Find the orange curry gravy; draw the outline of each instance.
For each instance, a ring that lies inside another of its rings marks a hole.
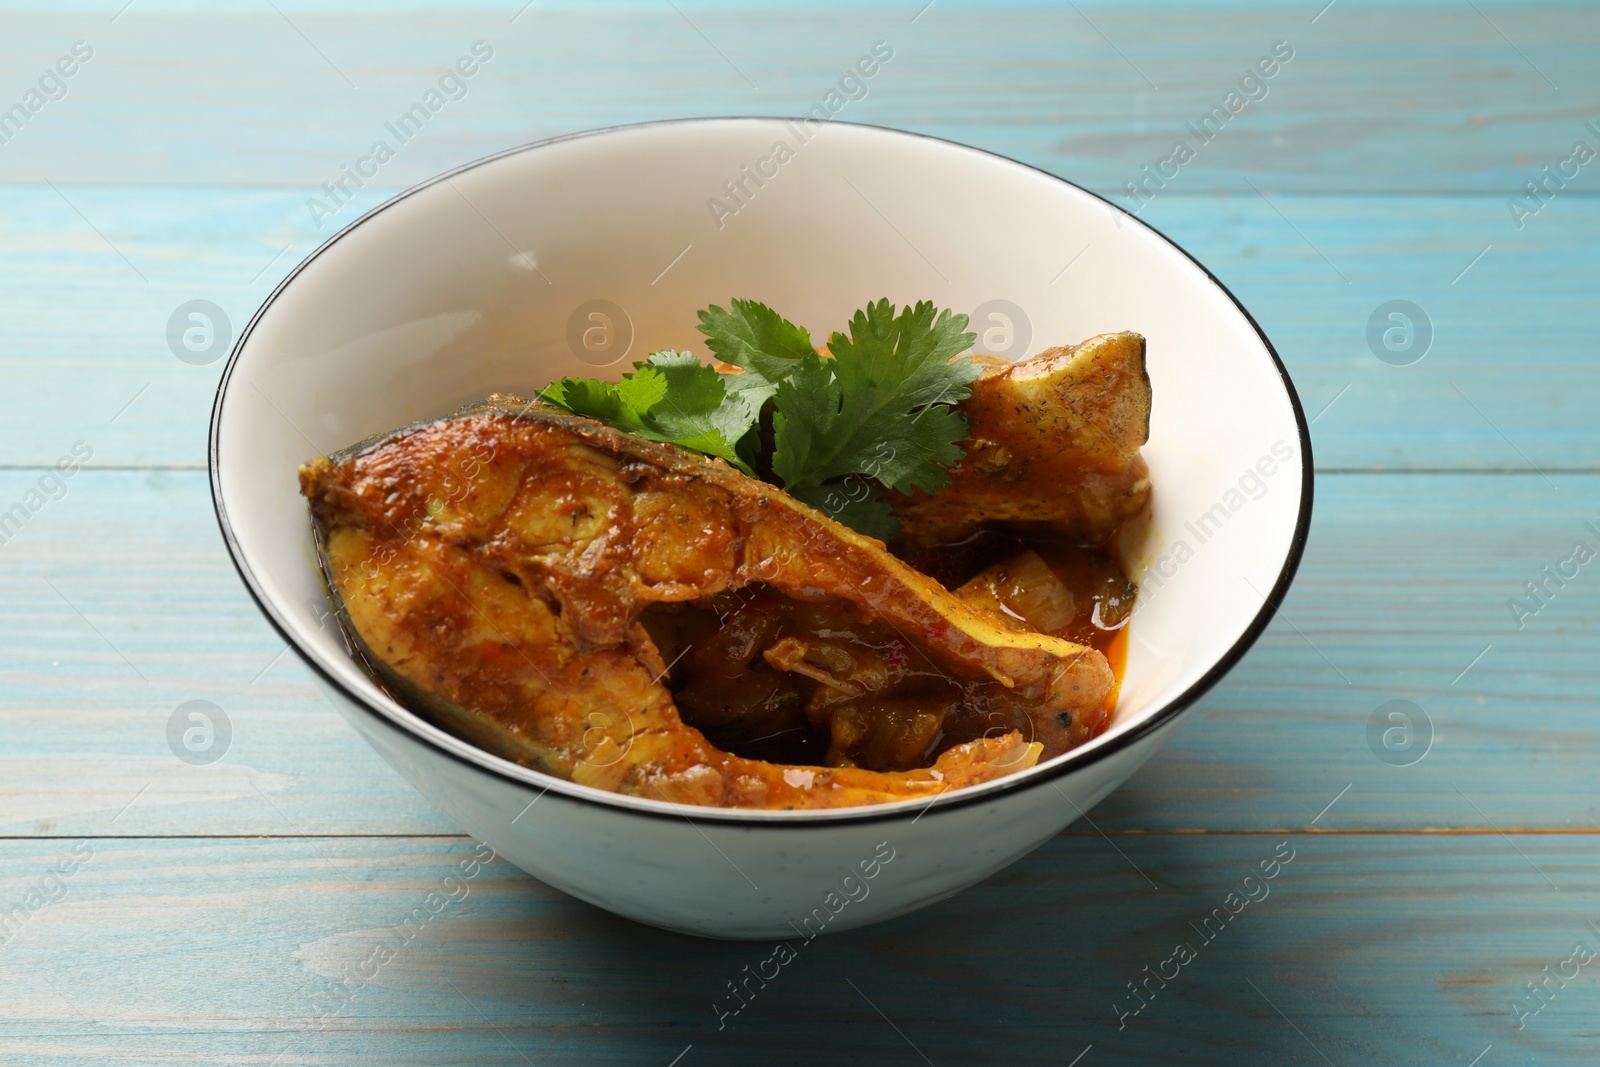
[[[1137,595],[1137,587],[1127,576],[1113,547],[1118,542],[1115,533],[1104,545],[1083,546],[1048,535],[1028,536],[984,529],[956,543],[928,549],[891,546],[900,557],[969,602],[986,608],[1010,625],[1060,637],[1095,648],[1105,656],[1117,683],[1108,694],[1098,719],[1088,724],[1088,738],[1100,735],[1110,725],[1129,653],[1127,626]]]
[[[640,618],[668,666],[664,680],[684,721],[702,731],[713,745],[734,755],[780,763],[896,771],[929,766],[940,753],[959,743],[1016,730],[1044,744],[1047,759],[1104,731],[1115,707],[1115,687],[1093,720],[1073,723],[1032,717],[1016,695],[988,677],[962,677],[940,662],[920,642],[883,621],[864,618],[847,602],[830,596],[803,600],[759,584],[682,604],[656,604]],[[1009,626],[1058,636],[1102,651],[1119,683],[1126,660],[1126,624],[1137,591],[1107,550],[982,532],[958,544],[898,554],[965,600],[992,613]]]

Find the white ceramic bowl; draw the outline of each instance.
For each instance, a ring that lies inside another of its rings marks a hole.
[[[544,882],[618,914],[678,931],[729,938],[813,936],[878,921],[942,900],[1020,858],[1079,817],[1151,757],[1185,710],[1241,658],[1287,590],[1307,533],[1313,492],[1307,425],[1285,370],[1252,318],[1208,272],[1157,232],[1073,184],[1001,157],[924,136],[835,122],[808,126],[774,119],[703,119],[632,126],[564,137],[495,155],[412,189],[361,218],[317,250],[276,289],[240,336],[219,387],[211,430],[210,473],[222,533],[248,589],[350,723],[408,780],[459,825]],[[1144,580],[1115,725],[1097,740],[1021,775],[925,801],[821,812],[712,811],[595,791],[495,758],[436,728],[386,697],[351,658],[327,614],[295,468],[314,456],[498,391],[530,392],[559,375],[623,369],[655,348],[703,349],[694,311],[738,296],[763,300],[821,337],[878,296],[974,311],[982,344],[1016,357],[1112,330],[1145,334],[1155,406],[1147,455],[1155,488],[1150,532],[1131,555]]]

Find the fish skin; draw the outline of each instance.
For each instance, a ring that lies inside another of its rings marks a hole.
[[[1005,776],[1082,741],[1115,681],[1098,651],[1043,635],[1009,630],[888,554],[881,543],[843,527],[784,493],[713,459],[642,439],[541,403],[497,395],[449,417],[378,436],[302,467],[299,476],[317,527],[319,555],[347,631],[374,671],[417,711],[493,753],[595,788],[693,804],[762,808],[823,808],[923,797]],[[692,600],[759,581],[794,596],[831,594],[919,639],[945,671],[990,682],[1022,708],[1020,729],[951,747],[930,768],[900,772],[787,766],[723,754],[681,720],[661,677],[666,666],[637,618],[647,605]]]

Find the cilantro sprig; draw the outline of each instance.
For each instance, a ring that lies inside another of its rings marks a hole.
[[[541,399],[576,413],[591,416],[654,441],[670,443],[724,459],[749,475],[755,473],[749,461],[737,451],[756,419],[756,409],[746,397],[726,392],[726,376],[699,361],[692,353],[667,350],[654,353],[615,383],[571,377],[561,379],[539,393]]]
[[[864,534],[886,539],[900,528],[882,491],[931,491],[949,483],[947,468],[960,460],[970,426],[958,407],[980,369],[963,355],[976,339],[966,328],[968,317],[921,302],[898,311],[886,298],[854,313],[846,333],[832,333],[826,358],[818,354],[808,333],[760,302],[734,299],[727,310],[715,305],[699,313],[700,329],[716,358],[738,370],[730,374],[702,364],[691,352],[657,351],[616,383],[564,377],[539,393],[542,400],[649,438],[717,456],[748,474],[766,473],[792,495]]]

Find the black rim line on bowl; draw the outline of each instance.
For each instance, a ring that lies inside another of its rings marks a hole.
[[[573,802],[662,819],[684,818],[746,828],[777,827],[824,829],[840,823],[891,822],[997,800],[1004,794],[1042,786],[1129,747],[1157,732],[1209,692],[1242,658],[1265,631],[1298,571],[1309,533],[1314,493],[1314,465],[1309,426],[1297,391],[1278,352],[1251,312],[1203,263],[1165,233],[1093,191],[1043,169],[994,152],[928,134],[857,122],[830,122],[926,140],[1001,160],[1082,192],[1159,237],[1189,260],[1228,298],[1253,329],[1275,365],[1297,425],[1302,459],[1302,486],[1294,532],[1278,578],[1251,623],[1229,649],[1194,684],[1142,722],[1090,749],[1067,751],[1051,767],[945,793],[915,807],[883,812],[882,805],[796,811],[781,819],[760,810],[712,808],[652,801],[592,789],[501,759],[448,734],[459,750],[417,730],[413,723],[369,702],[318,662],[299,642],[267,601],[244,559],[227,515],[220,484],[219,431],[223,402],[234,368],[260,319],[292,281],[324,252],[368,220],[421,191],[457,175],[498,160],[562,142],[628,130],[712,122],[770,123],[802,120],[789,116],[705,116],[647,121],[567,133],[496,152],[451,169],[403,191],[352,221],[312,251],[278,284],[256,310],[235,343],[217,387],[208,434],[208,464],[215,514],[232,562],[261,613],[303,662],[363,711],[442,754],[523,787],[535,788]],[[416,714],[396,704],[407,717]]]

